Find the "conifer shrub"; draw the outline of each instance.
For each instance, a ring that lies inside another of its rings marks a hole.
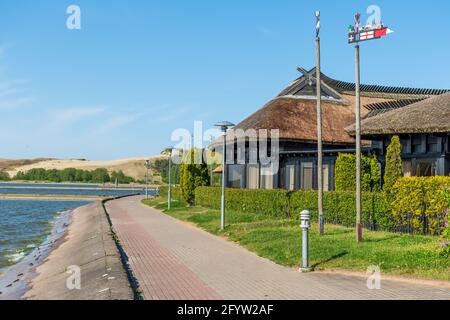
[[[395,184],[403,175],[403,169],[401,156],[402,148],[399,137],[397,136],[393,136],[389,145],[387,149],[386,156],[386,162],[384,178],[384,182],[383,189],[387,196],[389,200],[392,200],[392,190]]]
[[[340,153],[335,164],[335,191],[356,191],[356,157],[354,154]],[[373,154],[369,156],[362,156],[361,163],[361,187],[362,191],[371,192],[378,192],[381,188],[381,179],[380,169],[376,155]]]

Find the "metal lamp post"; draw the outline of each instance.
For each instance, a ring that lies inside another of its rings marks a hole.
[[[151,161],[147,160],[145,161],[146,173],[146,177],[145,175],[146,183],[146,198],[148,201],[148,173],[150,162]]]
[[[165,151],[169,154],[168,165],[168,208],[170,211],[171,207],[171,171],[172,155],[173,147],[167,147]]]
[[[230,122],[224,121],[222,122],[216,123],[215,126],[220,128],[222,132],[223,138],[223,151],[222,160],[223,158],[222,165],[222,181],[221,202],[221,230],[223,231],[225,228],[225,190],[226,168],[226,133],[229,128],[234,127],[234,124]]]

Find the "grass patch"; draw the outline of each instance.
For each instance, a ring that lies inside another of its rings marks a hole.
[[[334,225],[326,225],[326,235],[321,238],[318,234],[318,226],[313,223],[310,233],[310,255],[311,263],[316,270],[337,269],[365,271],[372,265],[379,265],[383,273],[429,279],[450,280],[450,259],[439,256],[437,252],[437,237],[429,236],[394,234],[387,232],[376,232],[365,230],[363,243],[358,244],[355,240],[355,234],[353,229]],[[226,214],[226,228],[224,232],[220,232],[220,211],[208,209],[203,207],[188,207],[184,203],[177,201],[172,202],[172,209],[167,211],[167,198],[162,197],[143,201],[147,205],[163,210],[167,214],[181,220],[193,223],[212,234],[225,236],[252,251],[281,265],[292,267],[298,267],[301,260],[301,231],[298,220],[292,219],[278,219],[256,214],[242,213],[228,210]]]

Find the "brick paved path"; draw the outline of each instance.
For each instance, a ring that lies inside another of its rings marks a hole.
[[[277,265],[248,251],[236,244],[224,240],[164,214],[140,203],[141,197],[132,197],[107,202],[106,207],[122,245],[130,260],[130,265],[135,274],[146,299],[235,299],[239,300],[246,299],[362,299],[450,299],[450,287],[419,284],[400,281],[382,280],[382,290],[369,290],[366,285],[366,279],[358,276],[319,273],[301,274],[295,270]]]

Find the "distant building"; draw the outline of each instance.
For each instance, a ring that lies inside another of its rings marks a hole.
[[[317,189],[317,140],[316,117],[316,84],[310,79],[316,75],[315,68],[296,80],[262,108],[237,125],[235,129],[255,129],[280,129],[280,170],[275,174],[269,174],[272,168],[266,168],[258,164],[228,164],[226,174],[228,187],[258,189],[268,189],[281,188],[291,190],[306,189],[304,190]],[[351,134],[351,126],[355,121],[355,84],[334,80],[322,74],[323,145],[324,153],[324,190],[334,190],[334,166],[339,152],[355,153],[355,141]],[[425,100],[445,93],[450,90],[419,89],[370,85],[361,85],[361,114],[366,119],[364,123],[364,136],[367,140],[363,142],[363,153],[376,152],[382,160],[387,141],[395,131],[386,128],[378,134],[369,130],[370,126],[390,117],[391,112],[395,115],[400,115],[405,107],[423,101],[423,105],[433,104],[433,100]],[[439,163],[432,167],[432,173],[443,174],[448,171],[448,127],[446,132],[433,132],[418,136],[405,133],[402,137],[405,141],[405,155],[411,153],[416,157],[411,157],[411,174],[428,170],[420,157],[426,158],[425,154],[418,155],[419,149],[428,150]],[[427,124],[431,129],[439,114],[435,106],[436,114]],[[450,123],[448,112],[442,121]],[[219,149],[220,145],[217,141],[211,147]],[[406,173],[409,167],[408,159],[405,163]],[[245,153],[248,158],[248,142]],[[403,120],[399,117],[398,128]],[[410,139],[409,146],[406,139]],[[422,110],[422,114],[428,112]]]

